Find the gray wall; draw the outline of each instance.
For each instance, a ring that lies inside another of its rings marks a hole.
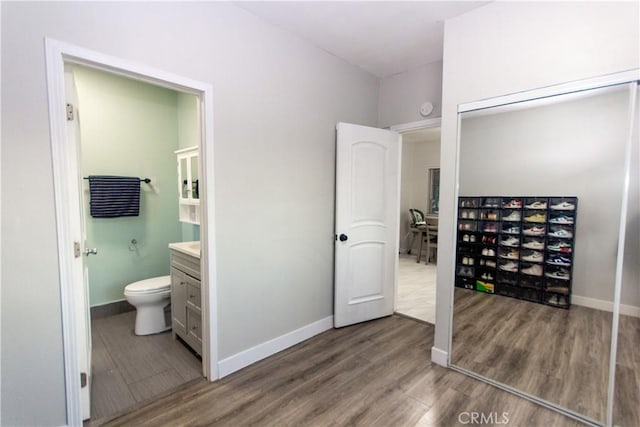
[[[434,106],[433,112],[426,118],[440,117],[442,108],[442,61],[431,63],[382,79],[380,83],[378,122],[378,127],[386,127],[425,119],[419,112],[421,105],[427,101],[431,102]]]
[[[438,267],[435,347],[448,353],[452,301],[453,257],[456,161],[457,143],[457,108],[458,104],[640,67],[638,16],[638,4],[628,2],[495,2],[445,22],[445,32],[443,70],[443,101],[442,124],[440,231]]]
[[[438,168],[440,164],[440,141],[439,140],[430,140],[410,142],[403,142],[402,153],[401,189],[400,210],[400,251],[405,253],[408,249],[407,234],[409,230],[409,208],[415,208],[419,209],[426,214],[429,212],[428,207],[429,188],[430,184],[429,179],[429,168]],[[414,247],[417,251],[417,244],[418,240],[414,239]]]
[[[65,411],[59,286],[43,41],[46,36],[213,84],[214,92],[215,185],[219,308],[219,356],[224,358],[328,316],[332,315],[335,124],[338,120],[374,126],[377,120],[378,79],[228,3],[2,3],[2,292],[2,425],[64,425]]]
[[[524,195],[575,196],[579,198],[577,215],[573,273],[573,295],[613,302],[613,296],[625,153],[628,130],[628,89],[623,87],[610,92],[576,100],[558,96],[559,104],[535,107],[528,103],[529,109],[473,117],[471,113],[463,114],[460,132],[460,155],[459,196],[504,195]]]

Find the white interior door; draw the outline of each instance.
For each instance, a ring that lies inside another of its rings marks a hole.
[[[67,143],[75,145],[76,160],[69,162],[70,176],[74,177],[68,184],[70,189],[75,186],[74,191],[68,191],[70,210],[70,222],[74,229],[72,230],[75,247],[73,267],[73,291],[78,357],[78,367],[82,377],[78,379],[81,383],[81,406],[83,421],[90,418],[91,399],[90,395],[91,385],[91,337],[89,303],[88,286],[88,271],[85,261],[85,245],[86,237],[82,195],[83,191],[82,178],[80,164],[80,137],[79,120],[77,108],[78,104],[74,78],[72,70],[69,65],[65,65],[65,93],[67,104],[72,106],[67,118]]]
[[[337,127],[336,190],[335,284],[334,307],[334,327],[340,327],[393,314],[395,281],[397,277],[401,146],[401,137],[397,132],[344,123],[339,123]]]

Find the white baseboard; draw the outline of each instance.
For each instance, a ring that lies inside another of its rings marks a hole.
[[[441,366],[446,367],[448,366],[448,352],[445,351],[437,348],[436,347],[432,347],[431,352],[431,360],[432,362]]]
[[[577,295],[573,294],[575,295],[571,295],[571,304],[600,310],[609,312],[613,312],[613,302],[586,297]],[[640,317],[640,307],[636,306],[628,305],[624,304],[620,304],[620,314],[635,317]]]
[[[333,328],[333,315],[325,318],[253,347],[219,361],[218,366],[219,378],[222,378],[243,368],[312,337],[325,331]]]

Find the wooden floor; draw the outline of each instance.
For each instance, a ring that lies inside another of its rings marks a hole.
[[[181,385],[202,377],[201,360],[182,343],[173,339],[170,332],[144,336],[135,336],[133,330],[135,319],[135,311],[92,320],[92,395],[91,420],[99,420],[123,412],[139,404],[163,395]]]
[[[396,312],[428,323],[435,324],[436,271],[436,264],[417,263],[416,261],[417,255],[411,255],[399,254],[398,284],[396,308]]]
[[[568,310],[506,297],[457,288],[455,292],[452,363],[500,382],[600,421],[605,420],[612,313],[577,306],[573,306]]]
[[[430,358],[434,330],[432,326],[399,316],[390,317],[326,332],[213,383],[201,381],[135,411],[117,418],[106,424],[112,426],[146,425],[151,426],[196,426],[205,425],[238,426],[254,425],[265,426],[338,426],[347,425],[370,426],[444,426],[467,425],[472,411],[494,419],[493,425],[504,424],[503,413],[512,426],[578,426],[578,423],[559,414],[448,369],[432,364]]]
[[[614,404],[614,425],[626,427],[640,426],[640,318],[625,316],[620,316],[619,327],[618,348],[616,370],[616,380]]]

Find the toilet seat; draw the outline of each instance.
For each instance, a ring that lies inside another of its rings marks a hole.
[[[166,292],[170,292],[171,280],[171,275],[166,275],[168,276],[163,276],[151,278],[132,283],[126,286],[124,290],[125,294],[153,294]]]

